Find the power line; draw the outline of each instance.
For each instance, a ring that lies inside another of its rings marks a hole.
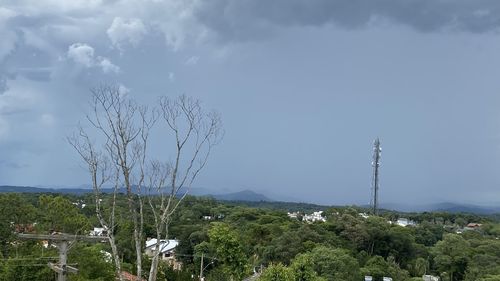
[[[76,241],[80,241],[97,242],[103,240],[103,237],[89,236],[82,235],[60,234],[22,234],[22,233],[17,236],[22,239],[43,240],[47,240],[55,242],[56,245],[59,252],[58,262],[56,263],[48,262],[48,266],[54,271],[57,272],[57,281],[66,281],[67,273],[77,273],[78,269],[74,267],[67,264],[67,254],[72,244]]]
[[[22,258],[9,258],[5,260],[8,261],[20,261],[31,260],[35,260],[52,259],[56,259],[59,257],[34,257],[32,258],[28,257],[24,257]]]
[[[181,254],[177,254],[177,253],[174,255],[179,256],[192,257],[196,257],[201,258],[202,254],[197,255]],[[206,258],[214,260],[218,260],[217,258],[204,255],[202,256],[205,258]]]
[[[36,267],[41,266],[46,267],[47,265],[47,263],[43,264],[9,264],[9,267]],[[73,264],[68,264],[66,265],[72,266],[76,266],[77,264],[75,263]]]

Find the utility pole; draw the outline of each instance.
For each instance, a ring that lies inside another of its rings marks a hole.
[[[372,194],[373,196],[371,200],[372,202],[372,211],[374,215],[378,215],[378,206],[379,202],[378,201],[379,179],[379,172],[381,153],[382,149],[380,145],[380,141],[378,137],[374,142],[373,155],[373,160],[372,164],[373,168],[372,183]]]
[[[204,281],[203,272],[211,265],[215,263],[213,262],[217,259],[216,258],[208,256],[205,257],[203,252],[202,251],[201,258],[200,270],[199,279],[200,281]],[[211,260],[208,264],[205,265],[204,263],[204,259],[207,258]]]
[[[59,260],[56,264],[49,262],[48,265],[52,270],[58,273],[57,281],[67,281],[67,273],[77,273],[78,269],[67,264],[67,253],[75,241],[84,241],[95,242],[102,241],[106,237],[89,236],[81,235],[59,234],[53,234],[49,235],[43,234],[18,234],[18,237],[23,239],[42,240],[55,241],[59,252]]]

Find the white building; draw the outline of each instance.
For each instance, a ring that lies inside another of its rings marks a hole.
[[[315,221],[325,222],[326,220],[326,218],[322,216],[323,211],[322,211],[313,212],[313,213],[309,215],[304,215],[303,220],[309,222],[317,222]]]
[[[416,224],[415,222],[406,218],[399,218],[396,223],[398,225],[403,227],[410,226],[415,226]]]
[[[440,278],[435,276],[429,275],[423,275],[423,281],[439,281],[440,279]]]
[[[106,236],[107,234],[107,229],[100,227],[94,227],[93,230],[90,231],[89,235],[92,236]]]
[[[153,257],[155,251],[156,245],[159,244],[161,260],[165,261],[172,266],[174,270],[180,270],[182,265],[175,258],[175,248],[178,246],[179,242],[178,240],[161,240],[157,243],[157,239],[153,238],[146,241],[145,254],[149,256],[149,257]]]
[[[370,217],[368,214],[364,213],[359,213],[357,214],[365,219],[366,219]]]

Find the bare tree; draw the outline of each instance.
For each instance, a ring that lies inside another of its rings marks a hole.
[[[167,244],[160,243],[162,238],[168,241],[169,233],[169,226],[172,216],[179,205],[188,193],[195,179],[206,164],[212,149],[222,139],[222,128],[220,116],[215,112],[204,113],[199,101],[185,96],[181,96],[176,99],[164,97],[160,99],[161,114],[168,128],[174,137],[175,149],[174,159],[171,163],[151,162],[149,170],[149,192],[148,201],[154,217],[157,243],[155,247],[148,281],[156,280],[160,255],[163,249]],[[153,198],[152,193],[158,195]]]
[[[142,190],[145,178],[143,166],[146,160],[146,154],[149,132],[156,121],[158,115],[146,107],[139,106],[133,100],[128,98],[115,86],[103,85],[92,90],[92,114],[87,116],[87,120],[99,136],[104,139],[104,151],[108,157],[111,168],[115,171],[115,190],[124,187],[131,219],[134,228],[133,235],[136,252],[136,270],[137,280],[141,280],[142,272],[142,253],[143,211]],[[86,143],[90,143],[88,136],[82,129],[80,135],[87,139]],[[114,211],[112,219],[114,223]]]
[[[102,203],[102,198],[101,194],[103,185],[109,180],[112,174],[110,170],[110,164],[108,160],[101,152],[97,150],[94,144],[84,130],[80,126],[78,134],[68,137],[68,141],[74,148],[82,158],[86,164],[91,177],[93,191],[95,204],[95,212],[101,227],[106,230],[106,236],[110,245],[115,266],[115,274],[120,281],[124,281],[121,272],[121,267],[119,255],[114,234],[116,224],[115,223],[115,217],[116,195],[118,188],[118,184],[117,177],[115,177],[115,183],[111,202],[109,219],[105,219]],[[114,175],[119,175],[115,169]]]
[[[120,92],[117,86],[102,86],[92,90],[92,113],[86,117],[94,132],[104,140],[101,150],[93,142],[83,127],[69,141],[88,165],[92,180],[96,205],[96,213],[102,227],[109,229],[108,238],[112,249],[118,276],[121,280],[119,255],[114,238],[116,194],[121,187],[125,190],[130,216],[134,228],[133,235],[136,252],[136,273],[138,281],[142,279],[142,244],[144,219],[143,214],[145,199],[152,212],[157,241],[153,254],[151,268],[149,274],[149,281],[156,281],[162,246],[161,239],[168,240],[170,223],[172,216],[189,191],[195,179],[206,164],[212,149],[222,139],[222,129],[220,116],[214,112],[205,113],[198,100],[182,96],[175,99],[160,98],[158,110],[140,106]],[[170,162],[149,161],[147,155],[150,131],[161,116],[165,122],[167,130],[173,137],[174,160]],[[109,219],[104,219],[101,197],[101,188],[106,182],[112,180],[114,184],[114,191]]]

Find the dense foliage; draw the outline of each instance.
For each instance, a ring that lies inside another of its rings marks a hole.
[[[380,216],[363,217],[359,213],[364,211],[353,207],[322,208],[327,221],[311,223],[288,217],[286,212],[293,210],[293,203],[267,203],[263,206],[253,207],[241,202],[218,202],[210,198],[187,197],[173,218],[169,229],[170,237],[181,241],[176,251],[177,259],[183,262],[182,271],[176,271],[162,263],[158,280],[196,280],[200,273],[202,255],[204,260],[203,273],[207,281],[240,280],[262,271],[259,280],[308,281],[342,280],[347,281],[363,280],[363,276],[370,275],[377,281],[386,276],[398,280],[422,280],[422,274],[432,274],[446,281],[489,281],[500,280],[500,225],[493,218],[467,214],[434,213],[404,214],[393,212],[385,212]],[[55,280],[55,274],[46,266],[47,262],[57,260],[57,249],[49,245],[46,249],[38,241],[22,240],[14,232],[36,232],[40,233],[63,232],[74,234],[85,234],[95,226],[99,226],[95,217],[91,195],[71,196],[33,194],[0,194],[0,280]],[[79,273],[70,275],[70,280],[113,280],[113,265],[106,254],[109,246],[105,243],[76,242],[70,251],[68,263],[79,267]],[[125,197],[118,196],[118,224],[116,235],[124,270],[133,271],[135,258],[132,238],[127,230],[132,227],[126,218],[127,210]],[[396,221],[401,216],[417,222],[415,226],[402,227],[388,221]],[[151,216],[146,213],[144,237],[153,237],[154,231],[151,227]],[[482,227],[472,230],[460,231],[467,223],[481,223]],[[297,210],[310,211],[314,205],[297,205]]]

